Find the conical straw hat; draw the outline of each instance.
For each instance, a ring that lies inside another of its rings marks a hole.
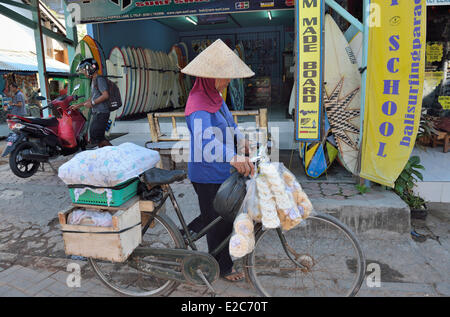
[[[230,79],[237,78],[245,78],[254,76],[256,74],[220,39],[218,39],[202,52],[185,67],[180,72],[197,77],[212,78],[226,78]]]

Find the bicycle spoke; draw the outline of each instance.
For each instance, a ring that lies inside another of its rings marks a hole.
[[[356,246],[343,229],[334,223],[333,220],[310,217],[306,222],[291,230],[283,233],[286,240],[288,253],[302,266],[297,266],[286,254],[275,231],[262,233],[256,244],[255,249],[249,258],[251,278],[258,290],[263,294],[273,296],[339,296],[351,294],[355,288],[359,288],[362,278],[360,273],[363,260],[359,260],[361,255]],[[356,259],[360,269],[352,272],[347,264],[349,259]]]
[[[165,268],[171,268],[180,271],[181,267],[179,263],[168,258],[143,255],[133,255],[124,263],[109,263],[90,259],[90,262],[93,267],[95,272],[106,285],[115,290],[125,295],[134,296],[149,296],[163,294],[177,286],[177,283],[156,277],[141,269],[141,267],[129,262],[135,263],[142,262],[143,265],[153,265]],[[160,216],[155,216],[155,226],[146,231],[142,239],[141,247],[168,248],[178,248],[182,245],[173,237],[173,230],[177,230],[166,224],[167,219],[163,220]]]

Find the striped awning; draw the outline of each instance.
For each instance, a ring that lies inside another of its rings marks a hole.
[[[32,52],[24,52],[5,50],[0,50],[0,71],[33,72],[38,72],[38,68],[37,55]],[[69,73],[69,66],[56,60],[46,57],[45,61],[46,63],[46,71],[53,73]]]

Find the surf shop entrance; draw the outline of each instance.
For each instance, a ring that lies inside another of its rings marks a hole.
[[[178,72],[183,67],[216,39],[220,38],[253,69],[256,75],[248,79],[232,81],[223,96],[231,111],[267,108],[269,127],[278,127],[278,147],[285,152],[289,165],[307,178],[333,179],[339,182],[354,182],[360,166],[360,149],[363,138],[361,129],[363,118],[368,41],[368,25],[370,9],[368,0],[235,1],[213,0],[184,1],[180,0],[151,1],[110,0],[86,1],[70,1],[67,10],[79,13],[79,22],[88,24],[88,36],[80,42],[79,56],[97,56],[109,77],[117,82],[122,92],[124,106],[112,115],[112,132],[148,134],[141,144],[148,140],[149,129],[146,114],[173,111],[182,112],[194,79]],[[389,135],[391,122],[385,121],[384,130],[380,129],[382,136]],[[305,108],[304,100],[313,102],[312,108]],[[180,126],[184,124],[184,118],[174,118]],[[395,72],[397,66],[395,58],[390,64]],[[167,133],[170,133],[171,123],[167,122]],[[314,131],[310,137],[305,137],[307,131]],[[315,53],[311,62],[308,53]],[[415,4],[425,0],[413,0]],[[162,130],[165,123],[161,120]]]

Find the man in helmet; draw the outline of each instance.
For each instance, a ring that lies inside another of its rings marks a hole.
[[[87,58],[80,62],[77,68],[77,72],[82,73],[87,77],[91,79],[91,96],[86,102],[71,106],[71,109],[78,109],[83,106],[88,108],[92,108],[92,119],[90,127],[90,138],[91,144],[87,147],[94,147],[98,144],[98,147],[108,146],[113,145],[105,138],[105,130],[106,130],[110,114],[109,106],[106,101],[109,99],[108,86],[106,79],[98,74],[99,67],[97,61],[92,58]]]

